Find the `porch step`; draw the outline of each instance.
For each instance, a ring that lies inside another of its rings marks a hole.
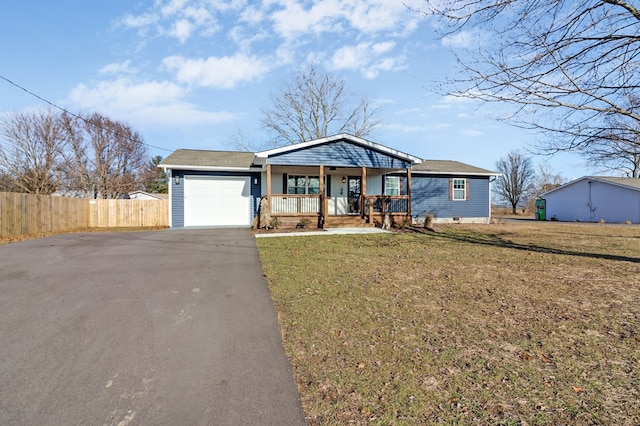
[[[339,228],[362,227],[374,227],[374,224],[370,224],[364,219],[359,216],[329,216],[325,218],[325,228]]]

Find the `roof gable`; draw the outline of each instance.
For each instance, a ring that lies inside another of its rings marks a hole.
[[[336,166],[346,166],[395,167],[391,164],[401,164],[403,168],[422,161],[422,159],[400,151],[348,134],[341,134],[333,136],[326,137],[260,152],[255,155],[265,162],[283,164],[287,164],[296,159],[304,159],[315,163]],[[378,164],[381,160],[386,164]],[[288,157],[287,161],[282,159]],[[329,164],[327,160],[334,163]]]

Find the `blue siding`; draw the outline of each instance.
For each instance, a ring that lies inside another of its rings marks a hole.
[[[321,165],[337,167],[359,167],[382,168],[396,168],[398,169],[410,167],[410,162],[404,160],[369,148],[342,141],[338,141],[287,152],[270,156],[266,162],[277,165],[296,165],[317,166]]]
[[[212,172],[175,170],[171,172],[173,176],[180,175],[180,185],[175,185],[175,178],[171,178],[172,192],[171,204],[172,210],[172,227],[180,227],[184,226],[184,176],[235,176],[250,177],[251,189],[251,214],[252,218],[258,212],[261,194],[261,176],[259,172],[255,173],[245,172]]]
[[[171,219],[172,227],[184,227],[184,172],[174,170],[172,173],[172,178],[170,182],[171,186]],[[175,176],[180,176],[180,185],[175,184]]]
[[[490,217],[489,204],[489,177],[439,176],[413,175],[412,177],[412,213],[414,217],[425,217],[425,211],[431,212],[437,218],[467,217],[471,218]],[[450,178],[467,178],[467,200],[450,200],[449,190]]]

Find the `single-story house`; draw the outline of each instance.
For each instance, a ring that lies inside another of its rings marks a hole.
[[[372,226],[388,216],[392,222],[404,220],[421,221],[428,214],[433,214],[436,222],[475,222],[488,223],[490,219],[491,182],[498,173],[452,161],[428,161],[352,135],[341,134],[260,152],[215,151],[179,149],[163,160],[159,166],[164,168],[170,178],[169,193],[170,226],[252,226],[262,204],[283,226],[295,226],[303,221],[319,227],[358,226]]]
[[[640,223],[640,178],[599,177],[595,176],[584,176],[539,195],[546,201],[545,214],[547,220],[569,221],[621,223],[630,222],[636,224]]]
[[[155,193],[151,193],[139,190],[128,193],[128,199],[147,200],[168,200],[168,194]]]

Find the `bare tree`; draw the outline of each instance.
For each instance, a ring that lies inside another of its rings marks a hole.
[[[512,207],[512,213],[517,214],[517,206],[529,196],[533,188],[535,173],[531,159],[518,151],[512,151],[506,157],[502,158],[496,162],[496,169],[501,175],[495,180],[495,191],[498,197],[509,203]]]
[[[67,131],[70,148],[68,155],[66,174],[67,191],[82,196],[90,198],[117,198],[133,190],[140,189],[143,185],[144,175],[143,171],[148,160],[146,144],[144,145],[142,137],[127,124],[112,120],[98,113],[85,117],[77,117],[65,116],[65,126]]]
[[[378,111],[367,99],[363,98],[354,103],[345,88],[345,82],[317,69],[314,65],[310,65],[291,81],[284,85],[280,93],[271,96],[272,105],[263,111],[262,124],[275,134],[274,146],[285,144],[292,144],[341,133],[348,133],[360,137],[367,137],[380,122],[374,117]]]
[[[15,183],[15,180],[12,175],[4,172],[0,172],[0,192],[19,192],[19,190]]]
[[[235,147],[235,149],[243,151],[255,152],[270,148],[278,144],[277,143],[271,144],[266,144],[261,141],[256,141],[243,127],[237,127],[234,132],[230,134],[227,138],[230,144]]]
[[[590,164],[597,169],[619,172],[626,177],[635,178],[640,178],[640,122],[628,117],[612,114],[605,117],[605,125],[601,132],[594,134],[589,143],[589,152],[584,154]],[[640,107],[640,98],[633,96],[629,96],[629,109],[635,109]]]
[[[447,94],[489,102],[508,104],[515,107],[505,118],[512,124],[538,130],[547,135],[537,148],[542,152],[574,151],[589,156],[607,145],[617,145],[618,133],[610,131],[608,137],[603,137],[612,116],[634,123],[632,128],[639,128],[640,112],[626,101],[630,95],[637,96],[639,88],[638,57],[640,53],[640,11],[633,0],[580,0],[569,2],[561,0],[531,0],[527,1],[503,0],[425,0],[426,5],[422,11],[425,15],[438,17],[445,38],[452,40],[476,39],[475,48],[459,51],[456,57],[462,71],[461,76],[448,79],[442,91]],[[637,148],[637,141],[626,139]]]
[[[543,164],[538,164],[532,183],[530,193],[526,204],[528,210],[532,210],[534,208],[534,204],[539,195],[543,193],[551,190],[565,183],[566,179],[561,175],[555,172],[550,166]]]
[[[57,190],[59,183],[59,171],[63,157],[62,156],[65,146],[65,136],[61,122],[60,115],[49,109],[30,113],[26,112],[10,115],[2,121],[2,134],[5,140],[0,146],[0,170],[5,178],[3,186],[22,192],[36,194],[51,194]]]

